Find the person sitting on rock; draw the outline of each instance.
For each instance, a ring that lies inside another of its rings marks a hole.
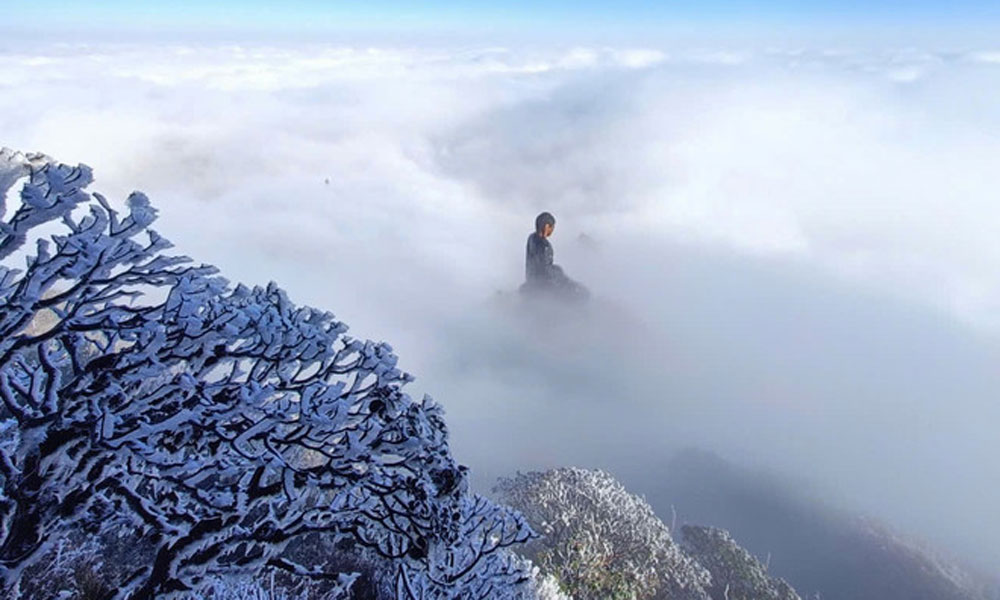
[[[526,281],[521,287],[522,292],[547,292],[566,298],[585,299],[590,295],[585,287],[566,276],[562,268],[554,263],[554,251],[548,239],[554,231],[555,219],[551,213],[543,212],[535,218],[535,231],[529,235],[526,248]]]

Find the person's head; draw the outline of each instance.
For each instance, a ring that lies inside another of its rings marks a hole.
[[[535,232],[544,237],[549,237],[553,231],[555,226],[555,218],[550,212],[543,212],[537,216],[535,222]]]

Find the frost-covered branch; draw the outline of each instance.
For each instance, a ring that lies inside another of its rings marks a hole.
[[[531,538],[531,530],[517,513],[467,493],[465,470],[450,457],[442,410],[428,397],[415,402],[401,388],[413,378],[397,369],[397,358],[388,344],[354,339],[331,313],[294,305],[279,287],[233,287],[212,268],[166,252],[171,244],[148,228],[157,214],[143,194],[131,194],[122,218],[102,196],[82,191],[93,177],[86,167],[71,168],[6,153],[0,184],[22,179],[21,203],[0,226],[0,258],[23,246],[33,227],[59,224],[63,232],[40,237],[24,271],[0,265],[0,477],[0,573],[4,589],[15,590],[20,577],[72,524],[92,521],[95,507],[111,506],[128,517],[155,546],[153,559],[127,576],[117,588],[117,599],[167,597],[198,589],[220,574],[255,573],[268,566],[295,567],[281,555],[290,541],[309,532],[350,539],[399,564],[401,576],[428,598],[479,598],[484,590],[517,589],[527,576],[506,549]]]

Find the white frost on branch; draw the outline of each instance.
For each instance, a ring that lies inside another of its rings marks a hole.
[[[360,544],[397,565],[401,598],[519,598],[530,576],[507,549],[535,535],[517,512],[468,493],[466,470],[451,458],[442,409],[428,397],[415,402],[402,389],[413,377],[399,370],[391,346],[345,336],[347,327],[328,312],[294,305],[280,288],[232,286],[212,268],[166,252],[171,244],[149,227],[157,212],[140,192],[128,197],[127,214],[119,215],[102,196],[83,191],[93,178],[89,168],[44,162],[8,152],[0,155],[0,183],[22,179],[21,206],[0,218],[0,260],[22,246],[31,228],[58,223],[64,231],[40,240],[23,270],[0,266],[0,587],[13,591],[23,571],[36,562],[71,525],[92,522],[100,509],[124,513],[155,547],[153,558],[119,582],[116,599],[180,597],[215,577],[279,568],[305,577],[336,578],[344,574],[315,572],[282,556],[289,541],[314,532]]]

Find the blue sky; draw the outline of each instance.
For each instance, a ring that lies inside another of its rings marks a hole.
[[[665,28],[706,27],[749,29],[785,28],[812,29],[895,28],[907,27],[931,30],[938,28],[980,29],[1000,24],[1000,1],[958,0],[946,3],[922,0],[793,2],[786,0],[751,2],[747,0],[705,0],[698,2],[655,2],[632,0],[613,2],[549,0],[476,3],[451,0],[408,2],[397,0],[372,0],[362,3],[310,0],[279,2],[259,0],[198,2],[191,0],[168,2],[105,0],[83,3],[70,0],[39,0],[17,4],[7,30],[54,29],[81,32],[150,31],[177,32],[412,31],[454,32],[458,33],[526,31],[532,33],[620,33],[641,32]]]

